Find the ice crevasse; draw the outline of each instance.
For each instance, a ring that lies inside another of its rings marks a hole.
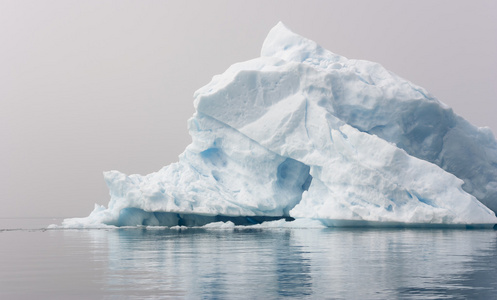
[[[228,220],[238,224],[255,223],[284,217],[288,219],[315,219],[328,226],[369,225],[464,225],[485,226],[497,223],[497,143],[490,129],[473,126],[423,89],[386,70],[379,64],[370,61],[348,59],[324,49],[314,42],[293,33],[280,22],[269,33],[263,45],[260,57],[233,65],[194,94],[195,115],[187,121],[192,142],[179,157],[179,161],[148,175],[126,175],[117,171],[104,172],[104,176],[112,197],[107,207],[97,205],[89,217],[66,219],[62,225],[68,227],[91,227],[103,224],[119,226],[136,225],[192,226]]]

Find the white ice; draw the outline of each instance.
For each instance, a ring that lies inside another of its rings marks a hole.
[[[328,226],[399,224],[403,225],[430,224],[434,225],[495,224],[497,220],[494,213],[497,209],[497,144],[491,130],[473,126],[424,90],[388,71],[377,63],[348,59],[325,50],[315,43],[292,32],[279,22],[268,34],[259,58],[233,65],[195,93],[195,114],[187,123],[193,141],[180,156],[179,161],[147,176],[133,175],[127,176],[117,171],[106,172],[104,176],[112,197],[107,208],[99,205],[87,218],[67,219],[62,224],[66,227],[94,227],[102,224],[120,226],[144,225],[149,226],[200,226],[214,222],[245,224],[258,223],[280,217],[317,220]]]

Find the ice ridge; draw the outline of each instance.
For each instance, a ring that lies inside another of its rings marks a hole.
[[[328,226],[364,225],[368,226],[457,225],[497,224],[497,144],[491,130],[473,126],[423,89],[399,77],[373,62],[349,59],[331,52],[287,29],[282,23],[278,23],[269,33],[263,44],[260,57],[233,65],[194,94],[195,115],[187,122],[192,142],[179,157],[179,161],[148,175],[126,175],[116,171],[103,173],[111,195],[108,208],[96,205],[95,210],[86,218],[66,219],[62,225],[68,227],[90,227],[102,224],[120,226],[138,225],[173,226],[178,225],[201,226],[211,222],[228,221],[242,225],[271,220],[278,217],[318,220]]]

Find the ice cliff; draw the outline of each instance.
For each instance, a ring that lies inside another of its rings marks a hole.
[[[108,225],[203,225],[210,222],[228,220],[238,223],[254,223],[280,217],[316,219],[328,226],[386,224],[481,224],[495,224],[497,220],[494,213],[497,209],[497,144],[491,130],[473,126],[423,89],[386,70],[379,64],[367,61],[347,59],[324,49],[315,43],[292,32],[279,22],[269,33],[258,58],[233,65],[194,94],[196,112],[187,124],[193,141],[179,157],[179,161],[149,175],[126,175],[116,171],[103,173],[112,198],[107,208],[96,205],[95,210],[86,218],[65,219],[63,225],[69,227]]]

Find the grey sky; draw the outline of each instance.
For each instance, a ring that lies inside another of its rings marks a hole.
[[[0,217],[68,217],[89,215],[94,203],[107,204],[109,199],[101,171],[116,169],[126,173],[147,174],[175,161],[190,140],[185,123],[193,113],[193,93],[215,75],[224,71],[230,64],[257,57],[266,33],[280,20],[297,33],[314,40],[329,50],[347,57],[376,61],[403,77],[425,88],[475,125],[488,126],[497,133],[497,83],[497,1],[174,1],[4,1],[0,2],[0,190]]]

